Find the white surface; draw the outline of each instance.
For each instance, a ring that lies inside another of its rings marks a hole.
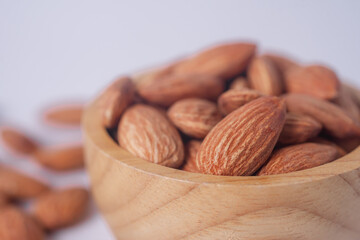
[[[55,130],[41,125],[37,114],[46,104],[63,99],[89,99],[117,75],[129,73],[191,52],[210,44],[225,40],[240,39],[255,40],[261,44],[261,50],[274,49],[291,54],[306,62],[324,62],[335,68],[339,75],[360,86],[360,26],[360,1],[324,1],[290,1],[286,0],[278,1],[203,0],[189,1],[96,1],[0,0],[0,122],[20,125],[47,143],[63,142],[80,139],[79,133],[66,130]],[[50,238],[58,240],[97,239],[105,240],[112,239],[111,234],[95,209],[88,220],[76,226],[56,233]],[[53,185],[60,186],[78,182],[87,185],[87,177],[82,173],[71,173],[64,176],[53,176],[28,162],[20,159],[14,159],[1,150],[1,158],[14,165],[20,166],[23,170],[42,177],[49,176]]]

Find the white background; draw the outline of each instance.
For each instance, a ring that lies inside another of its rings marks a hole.
[[[114,1],[64,0],[60,1],[38,0],[0,0],[0,123],[21,126],[47,145],[81,140],[80,131],[74,130],[54,129],[44,126],[39,118],[39,112],[46,106],[57,101],[86,100],[90,99],[116,76],[133,72],[191,52],[207,45],[225,40],[247,39],[259,42],[261,51],[272,49],[288,53],[305,62],[322,62],[334,67],[340,76],[360,87],[360,1],[329,0],[315,1],[264,0],[252,1],[229,0],[135,1]],[[113,239],[105,223],[93,207],[86,221],[75,226],[51,235],[51,239],[61,240],[94,239],[108,240]],[[49,178],[54,187],[75,184],[89,185],[86,175],[82,171],[65,174],[52,174],[39,168],[28,160],[13,157],[1,149],[0,161],[4,161],[40,178]]]

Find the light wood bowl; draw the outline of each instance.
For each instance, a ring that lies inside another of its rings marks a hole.
[[[259,177],[214,176],[187,172],[157,165],[135,157],[117,145],[102,126],[99,107],[99,100],[95,100],[85,111],[83,122],[87,171],[90,177],[94,199],[117,239],[137,240],[224,239],[245,239],[288,240],[297,239],[320,240],[360,240],[360,148],[337,161],[315,168],[288,174]]]

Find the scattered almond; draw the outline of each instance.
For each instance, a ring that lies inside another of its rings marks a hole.
[[[1,126],[1,138],[3,143],[8,149],[17,154],[28,155],[34,152],[38,147],[38,143],[30,137],[16,129],[15,128],[3,126],[2,128]]]
[[[140,96],[151,103],[158,104],[162,106],[169,106],[179,100],[187,98],[203,98],[211,100],[215,100],[221,93],[224,89],[224,83],[215,77],[202,75],[171,75],[152,81],[141,82],[137,85],[137,89]]]
[[[285,123],[282,131],[279,138],[279,142],[283,144],[292,144],[305,142],[305,141],[318,135],[322,128],[322,125],[316,120],[311,117],[304,115],[292,113],[287,113]]]
[[[284,89],[283,85],[283,81],[279,71],[273,63],[268,59],[264,57],[255,57],[251,62],[248,71],[248,77],[250,85],[253,89],[257,90],[261,93],[267,95],[272,95],[276,96],[281,95]]]
[[[201,141],[195,140],[190,140],[185,146],[185,163],[182,168],[182,170],[190,172],[199,172],[196,165],[196,155],[200,149]]]
[[[136,156],[158,164],[170,167],[179,167],[182,165],[184,158],[184,149],[182,141],[178,132],[174,126],[169,121],[164,114],[160,111],[153,107],[141,104],[137,104],[127,109],[123,115],[119,124],[118,131],[118,138],[120,146],[124,148]]]
[[[351,117],[335,104],[313,97],[307,95],[295,94],[288,94],[283,97],[285,98],[287,107],[290,112],[298,113],[310,116],[322,124],[329,134],[336,137],[341,138],[357,135],[360,136],[360,127],[358,122],[353,120]]]
[[[133,101],[135,93],[135,86],[130,78],[126,77],[118,78],[114,83],[109,86],[101,96],[104,102],[103,105],[103,123],[105,127],[110,128],[114,127],[118,124],[121,115],[124,111],[130,104]]]
[[[18,199],[23,199],[32,198],[37,196],[49,190],[49,187],[45,184],[35,179],[14,170],[0,165],[0,192],[11,198]]]
[[[197,138],[204,138],[208,133],[222,118],[222,116],[218,110],[216,104],[207,100],[203,99],[195,98],[189,98],[178,101],[171,106],[168,111],[168,116],[172,123],[177,127],[184,133],[190,136]]]
[[[262,167],[258,174],[259,176],[266,175],[270,175],[288,173],[311,168],[319,166],[323,164],[328,163],[336,159],[338,155],[338,152],[336,148],[330,145],[327,145],[315,143],[305,143],[291,146],[276,150],[270,159],[263,168]]]
[[[318,98],[327,100],[336,98],[339,93],[340,82],[337,76],[334,71],[327,67],[319,65],[311,65],[309,66],[292,68],[286,72],[285,77],[285,83],[287,92],[292,93],[307,94]]]
[[[84,163],[83,148],[81,144],[71,145],[62,147],[62,146],[57,147],[39,148],[33,155],[33,156],[37,162],[48,168],[59,171],[69,170],[76,169],[83,167]]]
[[[13,206],[9,206],[0,209],[0,240],[41,240],[45,239],[43,230],[42,229],[37,222],[28,215],[19,209]]]
[[[246,89],[250,88],[249,84],[246,78],[244,77],[239,77],[235,79],[234,79],[230,85],[230,89],[235,89],[239,90]]]
[[[239,90],[231,89],[221,94],[218,99],[218,107],[220,111],[223,115],[226,115],[237,109],[245,104],[262,96],[258,91],[249,89],[243,89]]]
[[[218,77],[225,80],[235,76],[243,72],[256,51],[256,45],[252,43],[228,43],[230,44],[219,45],[204,51],[188,59],[181,62],[175,67],[174,72],[176,74],[196,74],[214,76]]]
[[[81,122],[81,119],[83,111],[83,105],[79,104],[61,104],[51,107],[44,112],[43,117],[45,121],[46,122],[53,125],[64,126],[80,126]]]
[[[258,99],[254,100],[229,114],[213,128],[205,138],[201,146],[196,159],[198,169],[203,173],[219,175],[228,175],[232,176],[243,175],[251,175],[261,167],[270,155],[277,141],[285,121],[285,105],[284,101],[276,97],[263,97]]]
[[[52,230],[68,226],[77,222],[82,218],[83,218],[86,212],[89,200],[89,194],[87,190],[82,188],[73,188],[65,190],[49,192],[39,197],[34,204],[33,211],[34,216],[40,223],[43,227],[49,230]]]

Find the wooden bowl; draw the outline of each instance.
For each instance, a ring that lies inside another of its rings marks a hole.
[[[99,108],[99,100],[95,100],[86,110],[83,121],[87,170],[90,177],[94,199],[117,239],[132,240],[229,239],[248,239],[287,240],[298,239],[321,240],[356,240],[360,239],[360,147],[341,159],[319,167],[287,174],[270,176],[256,177],[213,176],[187,172],[154,164],[136,157],[119,147],[101,125],[101,114]]]

